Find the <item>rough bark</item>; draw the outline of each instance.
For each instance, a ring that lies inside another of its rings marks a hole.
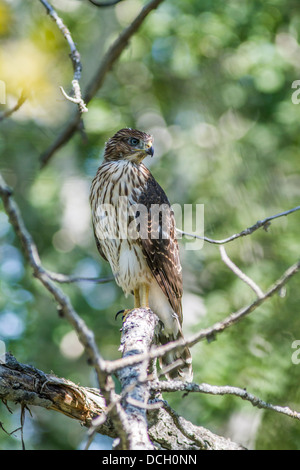
[[[70,381],[51,374],[46,374],[32,366],[20,363],[10,354],[6,354],[5,362],[0,364],[0,397],[5,403],[10,401],[28,406],[38,406],[46,409],[60,412],[80,422],[87,427],[91,426],[94,418],[104,415],[107,411],[104,398],[97,389],[78,386]],[[217,435],[202,427],[195,426],[180,416],[166,404],[166,408],[152,409],[147,409],[147,415],[149,439],[156,448],[176,450],[199,450],[204,448],[214,450],[241,450],[241,446],[229,440]],[[97,427],[97,432],[115,438],[119,435],[119,431],[114,426],[113,422],[108,415],[101,425]]]
[[[122,368],[118,373],[118,377],[121,383],[123,399],[122,402],[123,407],[128,416],[130,427],[134,430],[130,444],[131,449],[153,449],[154,447],[150,440],[148,435],[147,410],[149,395],[149,386],[146,380],[148,371],[149,360],[136,365]],[[134,309],[129,314],[123,325],[121,343],[120,349],[123,357],[149,352],[151,346],[154,339],[154,335],[155,327],[158,322],[156,315],[149,309]]]

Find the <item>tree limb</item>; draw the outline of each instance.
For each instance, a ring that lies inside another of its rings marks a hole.
[[[224,239],[217,240],[206,237],[188,233],[180,229],[176,229],[178,233],[179,233],[188,237],[196,238],[208,242],[208,243],[220,245],[225,244],[242,237],[250,235],[255,231],[262,227],[267,231],[270,225],[271,221],[281,217],[286,216],[292,213],[300,210],[300,205],[291,209],[266,218],[262,220],[258,220],[256,223],[249,227],[236,234],[231,235],[231,236]]]
[[[235,323],[254,310],[281,289],[300,269],[300,261],[291,266],[269,289],[266,293],[259,297],[251,304],[241,309],[209,328],[203,329],[187,340],[182,339],[165,345],[151,348],[156,321],[153,312],[142,309],[135,309],[127,316],[123,325],[123,334],[122,345],[123,357],[116,361],[105,361],[99,354],[93,334],[75,311],[65,293],[54,284],[50,273],[43,268],[36,246],[24,223],[18,208],[12,197],[12,191],[6,184],[0,174],[0,194],[7,214],[35,276],[51,294],[58,304],[61,312],[74,328],[90,359],[95,368],[102,394],[91,392],[93,396],[81,395],[83,401],[92,400],[92,412],[88,415],[79,415],[83,412],[81,404],[74,412],[72,403],[79,401],[80,393],[70,382],[48,376],[41,372],[8,358],[7,363],[1,365],[0,384],[0,395],[5,400],[16,400],[24,406],[32,404],[56,410],[82,421],[90,426],[94,416],[100,415],[101,419],[97,418],[97,431],[108,426],[113,436],[112,426],[120,440],[118,448],[123,449],[143,448],[148,449],[153,448],[150,439],[165,448],[198,448],[196,449],[225,447],[224,438],[214,437],[209,441],[210,432],[206,430],[203,438],[203,429],[193,425],[179,416],[160,398],[148,405],[149,384],[148,367],[151,360],[162,356],[172,349],[186,345],[190,346],[205,338],[210,339]],[[271,405],[236,387],[215,387],[204,384],[162,385],[155,382],[156,390],[166,387],[191,391],[188,387],[194,387],[193,391],[215,394],[232,394],[247,400],[256,406],[270,409],[300,419],[300,414],[287,408]],[[68,391],[55,399],[45,395],[50,386],[64,386]],[[118,371],[123,390],[120,396],[116,394],[111,374]],[[13,370],[14,377],[9,383],[8,366]],[[229,448],[241,448],[225,440]],[[18,373],[27,373],[26,378],[18,379]],[[39,387],[33,390],[29,387],[38,383]],[[105,400],[98,403],[99,396]],[[19,379],[23,385],[17,385]],[[27,388],[28,379],[31,385]],[[179,440],[178,432],[182,433]],[[71,404],[71,410],[66,406]],[[147,420],[149,424],[147,433]]]
[[[259,298],[263,297],[264,295],[262,291],[258,285],[249,277],[238,268],[232,261],[228,256],[226,252],[225,248],[222,244],[219,249],[220,249],[221,257],[224,263],[232,270],[234,274],[251,287],[251,288]]]
[[[216,323],[210,327],[201,330],[193,335],[189,338],[180,338],[180,339],[161,346],[152,347],[148,354],[139,354],[133,357],[127,357],[122,359],[122,361],[118,360],[106,362],[106,373],[112,373],[123,367],[132,365],[145,360],[158,358],[175,349],[179,349],[185,346],[191,347],[197,343],[205,339],[210,341],[215,339],[216,335],[224,331],[241,320],[247,315],[254,311],[263,303],[281,290],[284,285],[294,276],[300,271],[300,260],[288,268],[285,272],[267,291],[263,296],[258,298],[250,304],[229,315],[222,321]]]
[[[105,399],[97,389],[81,387],[68,380],[56,377],[52,374],[47,374],[31,366],[19,363],[12,355],[7,353],[5,357],[5,362],[0,364],[0,397],[2,400],[11,401],[29,406],[34,405],[59,412],[71,418],[78,420],[86,426],[90,426],[94,418],[102,414],[106,408]],[[111,421],[107,419],[99,431],[111,437],[116,437],[117,435]]]
[[[74,309],[69,298],[60,288],[55,285],[42,265],[37,248],[30,234],[26,228],[18,208],[12,197],[12,191],[6,184],[0,174],[0,195],[3,201],[4,207],[11,223],[22,245],[24,253],[29,263],[33,270],[33,274],[44,286],[50,293],[58,304],[61,316],[65,317],[75,330],[91,362],[95,369],[100,389],[108,404],[116,402],[116,396],[114,384],[111,376],[105,370],[105,362],[99,353],[95,340],[94,334]],[[127,422],[126,414],[118,402],[112,409],[111,414],[116,423],[118,423],[119,435],[124,446],[126,447],[128,435],[131,432]]]
[[[274,411],[300,421],[300,412],[293,410],[286,406],[284,407],[268,403],[243,389],[231,386],[216,386],[204,383],[200,384],[192,383],[185,383],[173,380],[174,381],[169,381],[151,382],[150,385],[151,390],[171,392],[179,391],[194,392],[215,395],[230,395],[238,397],[251,403],[255,407]]]
[[[148,432],[148,426],[146,413],[149,396],[149,385],[147,379],[149,361],[147,360],[132,367],[124,367],[119,371],[118,375],[122,388],[123,402],[123,407],[128,416],[129,423],[133,431],[130,446],[131,449],[153,449],[154,447],[149,439]],[[158,320],[157,316],[149,309],[134,309],[127,315],[123,324],[120,350],[123,358],[145,352],[148,353],[154,339],[154,333]]]
[[[114,420],[106,416],[100,426],[98,418],[107,412],[106,403],[102,394],[96,389],[79,386],[68,380],[56,377],[52,374],[47,374],[29,365],[19,363],[11,354],[6,354],[6,359],[4,363],[0,363],[0,399],[4,401],[12,401],[25,406],[37,406],[64,414],[68,417],[76,420],[92,430],[114,438],[119,436],[119,429]],[[242,449],[238,444],[215,434],[204,428],[197,426],[178,416],[165,401],[165,408],[153,409],[148,410],[149,432],[150,439],[162,448],[175,450],[200,449],[199,443],[203,443],[209,449],[235,450]],[[97,428],[92,424],[97,421]],[[173,421],[176,416],[176,422]],[[120,396],[116,397],[121,400]]]

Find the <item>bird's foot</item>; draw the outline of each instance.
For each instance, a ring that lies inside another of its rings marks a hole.
[[[118,315],[121,314],[122,314],[122,323],[124,323],[128,314],[133,310],[131,309],[123,309],[125,310],[121,310],[115,315],[115,319],[117,319]]]

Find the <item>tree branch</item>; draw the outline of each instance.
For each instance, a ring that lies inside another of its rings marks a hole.
[[[132,367],[125,367],[119,370],[118,377],[121,383],[123,394],[123,407],[128,416],[129,423],[132,430],[132,438],[130,444],[130,449],[153,449],[154,447],[149,439],[146,412],[149,396],[149,387],[147,379],[149,361],[147,360]],[[121,343],[120,349],[122,353],[123,358],[142,353],[148,353],[154,339],[154,333],[158,320],[157,316],[149,309],[134,309],[127,315],[123,324]]]
[[[221,322],[200,331],[187,340],[183,339],[157,347],[151,346],[157,318],[150,310],[136,309],[126,316],[123,326],[123,334],[121,346],[123,357],[116,361],[104,361],[99,354],[93,334],[73,308],[68,297],[53,283],[52,274],[43,268],[36,246],[24,223],[18,208],[13,199],[12,192],[0,175],[0,194],[7,214],[35,276],[51,294],[58,304],[61,312],[74,328],[90,359],[95,368],[102,395],[92,392],[92,396],[77,391],[70,382],[48,376],[34,368],[14,362],[10,357],[6,364],[1,364],[0,375],[0,395],[5,400],[11,399],[20,402],[23,406],[32,404],[56,410],[81,421],[90,426],[94,416],[100,413],[100,418],[96,419],[97,431],[108,428],[113,436],[115,431],[120,440],[119,449],[154,449],[150,439],[166,448],[206,448],[209,432],[191,424],[179,416],[161,399],[148,404],[149,386],[148,366],[151,360],[162,356],[173,349],[186,345],[190,346],[205,338],[209,339],[236,323],[281,289],[300,269],[300,260],[292,266],[266,292],[249,305],[230,315]],[[156,381],[153,389],[159,390],[164,387],[189,391],[217,394],[231,394],[250,401],[253,405],[273,410],[300,420],[300,413],[293,411],[286,407],[271,405],[241,389],[234,387],[215,387],[204,384],[185,384],[181,385],[169,383],[162,385]],[[122,387],[121,396],[117,395],[111,374],[118,371]],[[225,446],[224,439],[214,435],[208,448],[221,448]],[[82,403],[78,397],[81,393],[82,400],[92,400],[92,411],[86,415]],[[62,394],[53,399],[54,390],[50,387],[61,387],[68,388]],[[14,370],[14,377],[9,383],[8,369]],[[36,390],[26,388],[28,382],[32,385],[40,384]],[[227,448],[241,448],[225,440]],[[72,403],[78,401],[80,407],[74,411]],[[26,380],[23,376],[18,378],[18,373],[30,375]],[[105,400],[104,404],[97,401],[100,396]],[[182,435],[178,441],[178,431]],[[155,409],[162,404],[163,408]],[[147,432],[147,421],[150,425]],[[21,387],[15,383],[22,383]]]
[[[206,237],[188,233],[179,229],[176,229],[178,233],[190,237],[202,240],[212,244],[222,245],[230,242],[239,238],[250,235],[257,230],[262,227],[267,231],[270,225],[271,221],[281,217],[286,216],[292,213],[300,210],[300,206],[291,209],[272,216],[266,218],[262,220],[258,220],[255,224],[246,229],[245,229],[238,233],[224,239],[217,240]]]
[[[137,31],[145,19],[152,10],[156,9],[163,0],[151,0],[145,5],[141,11],[129,26],[123,30],[104,56],[100,65],[94,76],[88,85],[84,97],[85,104],[88,104],[92,99],[101,87],[107,74],[112,68],[114,64],[118,59],[126,47],[130,39]],[[72,119],[65,129],[48,149],[41,155],[40,159],[42,167],[46,165],[55,152],[70,140],[70,139],[77,130],[80,123],[80,115],[78,112]]]
[[[285,272],[267,291],[263,296],[258,298],[250,304],[229,315],[221,322],[216,323],[210,327],[201,330],[189,338],[180,338],[180,339],[161,346],[152,347],[148,354],[138,354],[135,356],[123,358],[122,360],[106,361],[106,372],[111,373],[115,372],[121,368],[126,366],[130,366],[146,360],[154,359],[163,356],[167,353],[175,349],[179,349],[185,346],[191,347],[197,343],[205,339],[211,340],[215,339],[216,335],[221,333],[241,320],[247,315],[254,311],[263,303],[281,290],[284,285],[294,276],[300,271],[300,260],[288,268]]]
[[[92,430],[114,438],[119,436],[120,429],[114,420],[107,417],[107,409],[104,397],[97,389],[79,386],[68,380],[45,373],[29,365],[19,363],[12,355],[6,354],[5,363],[0,363],[0,399],[4,401],[12,401],[23,406],[37,406],[64,414],[68,417],[76,420]],[[149,431],[150,439],[162,448],[175,450],[194,449],[203,448],[198,445],[204,443],[207,449],[227,449],[236,450],[242,448],[238,444],[215,434],[204,428],[196,426],[180,417],[175,412],[168,404],[164,402],[165,409],[148,409]],[[100,426],[98,417],[105,416]],[[116,396],[119,401],[122,397]],[[97,427],[92,423],[97,422]]]
[[[72,92],[75,97],[71,97],[66,94],[62,87],[60,88],[65,98],[70,101],[78,105],[79,116],[83,113],[88,111],[84,101],[81,95],[81,91],[79,83],[81,76],[82,67],[79,53],[74,42],[71,34],[69,30],[65,25],[62,20],[54,9],[47,0],[40,0],[40,1],[46,9],[49,15],[53,20],[67,41],[71,51],[70,57],[71,59],[74,71],[74,76],[72,82]]]
[[[274,411],[295,419],[300,420],[300,412],[295,411],[286,406],[284,407],[268,403],[243,389],[231,386],[215,386],[204,383],[200,384],[192,383],[185,383],[173,380],[175,381],[151,382],[150,385],[151,390],[171,392],[179,391],[194,392],[215,395],[230,395],[238,397],[251,403],[255,407]]]
[[[238,268],[230,259],[227,254],[224,246],[222,245],[221,244],[220,249],[221,257],[224,263],[232,270],[234,274],[238,277],[244,282],[249,285],[259,298],[263,297],[264,295],[262,291],[258,285],[249,277]]]
[[[11,223],[22,245],[26,257],[33,270],[33,274],[44,286],[50,293],[58,304],[61,315],[65,317],[75,330],[81,343],[82,343],[91,363],[94,367],[97,375],[99,386],[108,404],[116,402],[116,396],[114,383],[111,377],[105,370],[105,362],[99,353],[95,340],[94,333],[88,329],[86,324],[74,309],[68,296],[59,288],[54,283],[47,272],[43,267],[41,263],[37,248],[31,236],[27,230],[17,206],[12,198],[12,191],[6,184],[0,174],[0,195],[3,201],[4,207]],[[125,448],[130,429],[127,423],[126,415],[120,404],[116,403],[111,412],[112,417],[118,425],[119,432],[119,436]]]
[[[104,397],[95,389],[81,387],[68,380],[59,378],[51,374],[47,374],[31,366],[19,363],[12,355],[7,353],[5,357],[5,362],[0,364],[0,397],[2,400],[11,401],[29,406],[33,405],[60,412],[71,418],[78,420],[86,426],[90,426],[94,418],[105,412],[106,406]],[[111,437],[117,437],[116,431],[111,421],[107,419],[99,431]]]

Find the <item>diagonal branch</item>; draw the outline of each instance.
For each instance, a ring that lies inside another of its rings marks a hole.
[[[19,363],[12,355],[7,353],[5,357],[5,361],[0,363],[0,397],[2,400],[11,401],[18,403],[22,403],[27,406],[33,405],[60,412],[71,418],[78,420],[88,427],[91,425],[93,419],[105,412],[106,406],[104,397],[98,390],[79,386],[68,380],[60,378],[52,374],[47,374],[29,365]],[[108,418],[99,431],[112,437],[117,437],[112,423]]]
[[[84,347],[91,363],[94,367],[97,375],[99,386],[108,404],[116,400],[116,396],[114,384],[112,377],[106,373],[105,361],[100,355],[95,340],[94,334],[74,309],[69,298],[60,288],[56,286],[47,272],[43,267],[38,252],[37,247],[34,242],[24,223],[18,208],[12,197],[12,190],[6,184],[0,174],[0,197],[2,198],[5,210],[14,229],[21,243],[25,255],[33,271],[33,275],[39,280],[50,293],[58,304],[61,315],[65,317],[72,326],[76,332],[80,341]],[[119,436],[125,448],[130,434],[130,429],[126,415],[120,404],[118,403],[112,408],[111,415],[119,429]]]
[[[5,363],[0,363],[0,400],[20,403],[24,406],[36,406],[61,413],[68,417],[78,421],[92,430],[114,438],[118,436],[120,431],[118,424],[107,416],[107,409],[104,397],[97,389],[80,386],[68,380],[44,372],[29,365],[19,363],[11,354],[6,354]],[[229,449],[236,450],[241,448],[238,444],[215,434],[204,428],[196,426],[180,417],[164,402],[165,409],[157,409],[149,407],[148,416],[150,422],[149,433],[151,440],[165,448],[182,450],[191,448],[196,449],[203,448],[199,444],[205,442],[207,449]],[[100,425],[99,417],[105,416]],[[97,428],[92,424],[97,421]]]
[[[88,85],[84,97],[85,104],[88,104],[92,99],[101,87],[105,79],[107,74],[112,68],[114,64],[118,59],[128,44],[128,43],[131,38],[137,31],[145,19],[152,10],[156,9],[163,0],[150,0],[143,8],[141,11],[129,26],[123,30],[104,56],[100,65],[94,76]],[[47,150],[41,155],[40,159],[42,167],[46,165],[56,151],[69,141],[74,134],[79,129],[80,119],[80,114],[76,113],[73,117],[68,125]]]
[[[97,349],[93,333],[88,329],[86,325],[73,308],[69,299],[60,288],[55,285],[47,271],[42,266],[37,247],[34,242],[24,223],[18,208],[12,197],[12,190],[6,184],[0,174],[0,196],[3,200],[4,208],[15,231],[21,243],[25,255],[33,271],[34,276],[38,279],[51,294],[59,305],[63,314],[75,329],[90,358],[95,366],[100,384],[102,382],[104,362]]]
[[[203,240],[209,243],[214,244],[220,245],[225,244],[242,237],[250,235],[257,230],[262,227],[267,231],[267,230],[270,225],[271,221],[281,217],[283,217],[300,210],[300,205],[291,209],[277,214],[258,221],[253,225],[246,229],[245,229],[238,233],[224,239],[217,240],[206,237],[193,234],[183,231],[179,229],[176,229],[178,233],[180,233],[185,236]]]
[[[185,383],[178,381],[167,381],[159,382],[150,382],[150,388],[155,391],[168,392],[180,391],[201,393],[215,395],[230,395],[238,397],[251,403],[255,407],[274,411],[300,421],[300,412],[293,410],[286,406],[284,407],[268,403],[252,394],[241,388],[230,386],[216,386],[204,383],[200,384],[192,383]]]
[[[249,285],[259,298],[264,296],[264,295],[262,291],[258,285],[248,276],[237,267],[228,256],[226,252],[225,247],[221,244],[220,249],[221,257],[224,263],[232,270],[234,274],[238,277],[244,282]]]
[[[111,373],[123,367],[136,364],[145,360],[160,357],[173,350],[182,348],[184,346],[190,347],[205,339],[209,340],[213,340],[217,334],[221,333],[244,318],[246,316],[252,312],[282,289],[283,286],[294,276],[299,272],[300,268],[300,260],[288,268],[285,272],[265,293],[250,304],[229,315],[222,321],[216,323],[210,327],[201,330],[197,333],[187,339],[183,338],[166,344],[161,346],[153,347],[148,354],[139,354],[135,356],[124,358],[122,360],[110,361],[106,361],[106,369],[107,373]]]

